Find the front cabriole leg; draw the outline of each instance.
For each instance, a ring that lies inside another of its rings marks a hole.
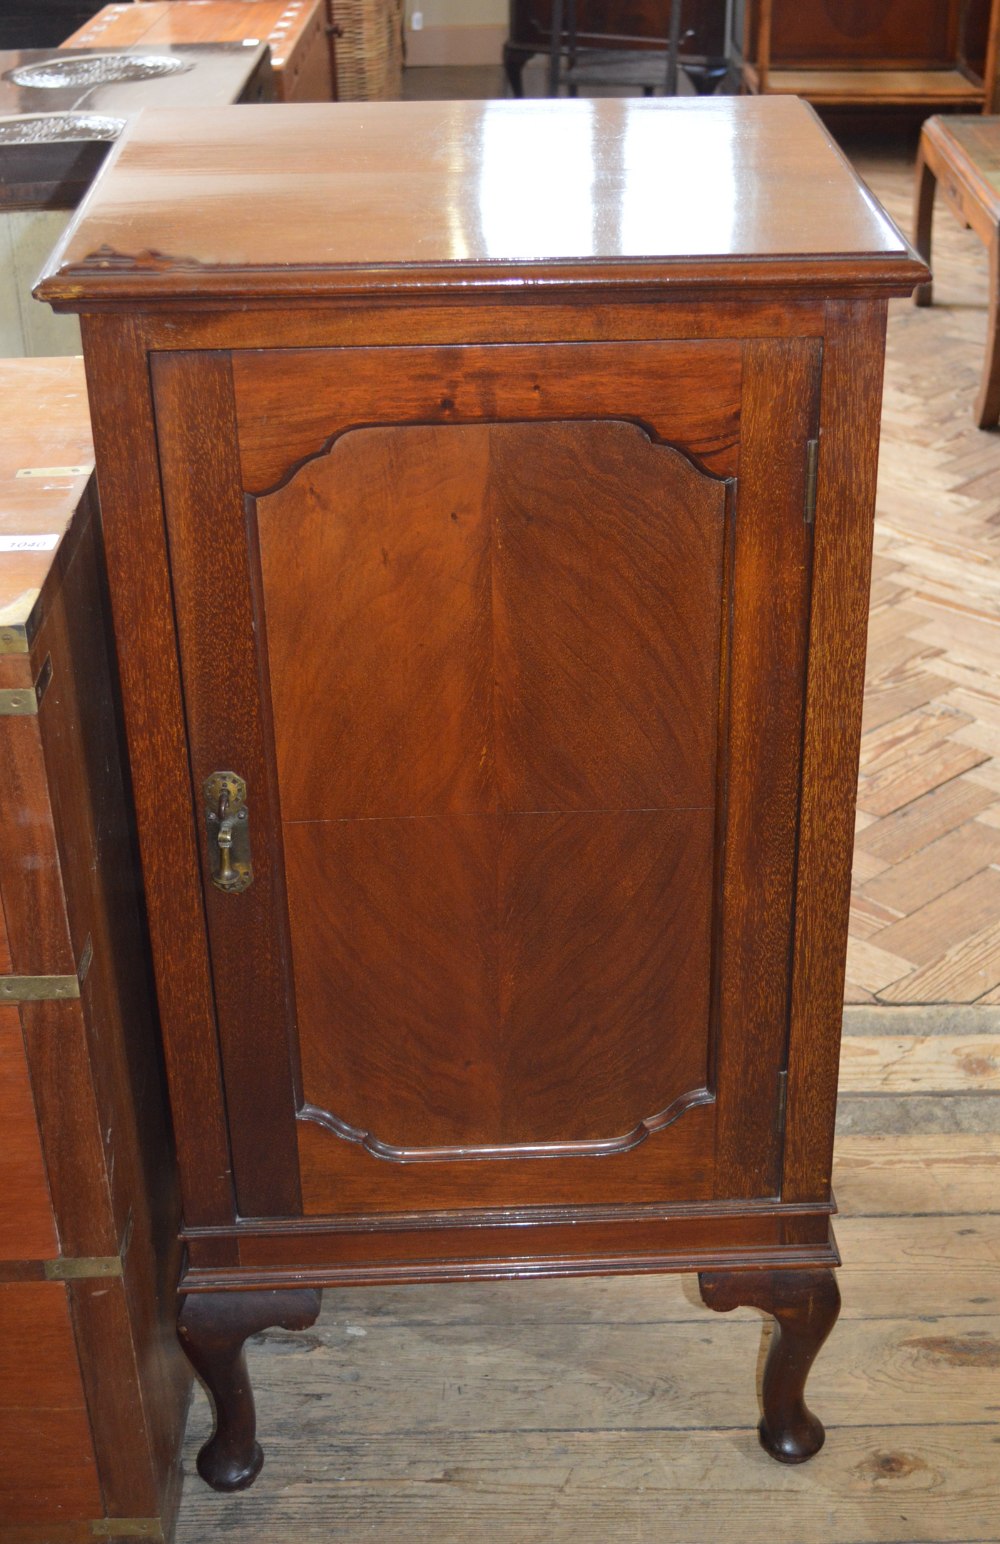
[[[256,1439],[256,1414],[243,1345],[248,1337],[267,1328],[304,1329],[315,1323],[321,1305],[321,1291],[300,1289],[190,1293],[183,1298],[178,1319],[178,1333],[184,1351],[207,1388],[215,1407],[215,1428],[212,1436],[198,1453],[197,1470],[208,1484],[219,1491],[235,1491],[251,1486],[263,1465],[263,1453]]]
[[[833,1328],[840,1310],[840,1296],[835,1274],[830,1268],[793,1270],[751,1270],[721,1273],[709,1272],[698,1275],[702,1298],[708,1307],[723,1313],[741,1306],[757,1307],[776,1318],[776,1326],[765,1366],[763,1385],[763,1414],[759,1427],[760,1442],[773,1458],[786,1463],[802,1463],[820,1450],[826,1437],[822,1422],[805,1406],[804,1387],[815,1358]]]

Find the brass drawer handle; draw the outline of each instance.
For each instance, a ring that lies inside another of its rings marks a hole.
[[[253,883],[253,875],[249,833],[249,818],[246,803],[246,785],[243,779],[231,771],[213,772],[204,785],[205,812],[209,843],[211,879],[214,885],[225,893],[240,893]]]

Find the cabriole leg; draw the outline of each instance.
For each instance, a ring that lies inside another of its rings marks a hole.
[[[215,1430],[198,1455],[197,1468],[203,1479],[218,1491],[235,1491],[251,1486],[263,1465],[263,1453],[256,1439],[256,1414],[243,1346],[248,1337],[271,1327],[302,1330],[315,1322],[319,1312],[322,1292],[313,1290],[192,1293],[183,1298],[178,1319],[178,1333],[183,1349],[208,1390],[215,1408]]]
[[[814,1455],[823,1445],[825,1434],[821,1421],[806,1407],[804,1393],[807,1377],[818,1352],[829,1335],[839,1314],[840,1296],[835,1274],[829,1269],[700,1273],[699,1284],[704,1303],[715,1311],[726,1312],[741,1306],[757,1307],[775,1317],[776,1327],[766,1362],[763,1383],[763,1415],[759,1427],[760,1442],[773,1458],[786,1463],[801,1463]]]

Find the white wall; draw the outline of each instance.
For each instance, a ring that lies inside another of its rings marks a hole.
[[[508,12],[507,0],[407,0],[408,15],[415,9],[422,10],[425,28],[441,26],[474,25],[506,25]]]

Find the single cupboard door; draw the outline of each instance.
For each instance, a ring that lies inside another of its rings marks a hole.
[[[304,351],[157,357],[154,378],[206,906],[238,1190],[242,1214],[350,1215],[481,1207],[688,1201],[775,1190],[779,1134],[775,1125],[785,1028],[809,551],[801,501],[818,347],[694,344]],[[787,394],[793,422],[787,448],[762,421],[772,391]],[[749,882],[774,912],[758,917]]]

